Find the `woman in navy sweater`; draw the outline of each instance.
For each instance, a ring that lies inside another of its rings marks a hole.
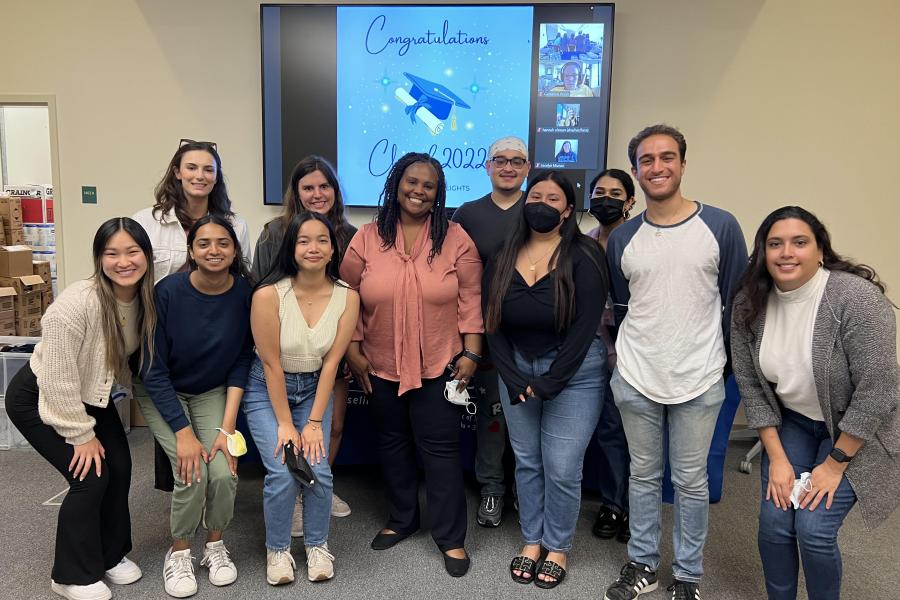
[[[249,329],[249,300],[251,289],[238,238],[228,219],[209,214],[195,222],[188,234],[190,272],[175,273],[161,280],[155,290],[158,315],[153,359],[142,375],[150,399],[139,399],[139,405],[153,434],[170,459],[175,479],[171,513],[172,548],[166,554],[164,569],[165,592],[174,597],[187,597],[197,592],[189,541],[202,522],[208,533],[201,565],[207,567],[212,585],[229,585],[238,575],[221,538],[232,517],[237,481],[235,458],[228,451],[226,434],[234,432],[236,417],[248,375],[252,344]]]

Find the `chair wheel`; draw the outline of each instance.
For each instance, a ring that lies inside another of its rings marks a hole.
[[[742,473],[748,474],[752,473],[752,463],[749,461],[744,460],[746,461],[741,461],[739,469]]]

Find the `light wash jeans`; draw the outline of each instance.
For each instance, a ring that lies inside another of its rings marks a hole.
[[[606,347],[600,339],[594,339],[581,366],[558,396],[548,400],[529,399],[523,403],[511,405],[506,390],[500,394],[516,464],[516,479],[521,529],[525,544],[539,544],[550,551],[566,553],[571,549],[580,509],[582,472],[585,451],[597,425],[602,408],[603,393],[606,383]],[[519,371],[528,379],[535,379],[546,373],[557,354],[555,350],[532,360],[526,359],[517,350],[515,355]]]
[[[724,381],[720,379],[701,395],[681,404],[665,405],[648,399],[621,377],[617,368],[611,378],[610,384],[621,415],[631,458],[629,488],[631,538],[628,544],[629,560],[644,564],[656,571],[660,563],[659,544],[661,527],[662,479],[667,453],[675,492],[673,537],[674,557],[673,568],[674,576],[681,581],[699,583],[703,573],[703,549],[707,535],[709,498],[707,459],[720,408],[725,398]]]
[[[243,407],[253,440],[258,448],[267,473],[264,483],[263,494],[264,514],[266,529],[266,545],[269,550],[289,550],[291,545],[291,522],[296,496],[303,489],[304,546],[318,546],[327,542],[330,525],[333,483],[331,470],[327,461],[333,404],[330,398],[321,421],[324,433],[325,456],[320,463],[310,465],[319,482],[314,488],[301,488],[279,457],[274,456],[277,439],[277,420],[268,395],[261,361],[257,357],[253,362],[243,400]],[[285,373],[286,390],[294,424],[300,432],[311,412],[320,375],[319,371],[310,373]]]
[[[765,499],[769,475],[769,456],[764,452],[761,465],[761,481],[762,491],[759,522],[758,543],[769,600],[795,600],[797,596],[799,563],[801,558],[809,598],[813,600],[839,600],[842,575],[842,558],[837,543],[838,532],[846,516],[856,502],[856,496],[846,477],[842,478],[834,496],[831,508],[826,510],[824,499],[815,510],[789,508],[786,512],[776,507],[773,501]],[[812,420],[805,416],[782,407],[782,424],[778,431],[780,441],[797,477],[824,462],[833,447],[833,442],[824,422]]]

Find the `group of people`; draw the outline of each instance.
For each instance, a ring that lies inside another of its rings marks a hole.
[[[900,428],[895,315],[874,270],[838,256],[821,221],[795,205],[777,209],[759,226],[749,260],[742,231],[732,214],[681,195],[687,145],[681,132],[664,124],[640,130],[627,147],[632,172],[646,198],[647,209],[634,219],[635,184],[628,172],[608,168],[591,181],[590,213],[600,224],[587,235],[580,232],[576,189],[559,171],[530,172],[527,146],[515,136],[498,139],[487,152],[491,192],[447,215],[445,174],[429,154],[406,153],[389,170],[374,221],[357,230],[346,221],[337,175],[329,163],[316,155],[302,159],[291,174],[282,215],[267,224],[251,254],[246,224],[231,208],[215,143],[183,140],[157,187],[154,207],[103,223],[93,239],[94,275],[67,287],[42,319],[44,337],[6,392],[9,417],[37,451],[63,475],[71,487],[60,509],[51,589],[69,600],[110,599],[108,583],[130,584],[143,574],[132,560],[128,494],[132,466],[128,443],[109,394],[114,384],[131,388],[174,478],[170,524],[172,543],[164,558],[164,589],[175,598],[198,591],[190,544],[201,524],[207,534],[201,562],[213,586],[234,583],[238,572],[222,537],[233,516],[237,482],[238,412],[242,409],[266,470],[263,492],[267,582],[276,586],[295,580],[290,538],[303,536],[309,581],[332,579],[335,557],[328,548],[330,517],[351,511],[333,492],[332,464],[340,441],[350,374],[370,397],[388,513],[370,548],[386,551],[422,527],[418,494],[420,458],[428,506],[428,527],[451,577],[468,572],[466,500],[459,451],[460,397],[478,385],[476,476],[482,491],[475,522],[485,527],[500,526],[508,490],[516,501],[523,542],[508,566],[513,581],[551,589],[564,581],[579,514],[584,453],[593,437],[600,443],[601,507],[592,532],[627,544],[627,561],[604,595],[605,600],[630,600],[659,587],[662,476],[668,460],[675,490],[672,599],[699,600],[709,501],[706,461],[729,371],[735,375],[750,421],[764,444],[758,544],[769,598],[796,598],[801,559],[810,598],[829,599],[840,595],[841,559],[835,540],[844,516],[858,500],[867,526],[878,526],[900,502]],[[302,455],[318,483],[301,487],[288,467]],[[515,459],[514,486],[506,477],[502,460],[507,438]]]

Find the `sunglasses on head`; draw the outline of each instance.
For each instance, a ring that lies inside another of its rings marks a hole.
[[[212,150],[217,152],[217,145],[215,142],[207,141],[200,141],[186,138],[182,138],[179,142],[179,148],[185,145],[189,144],[204,145],[210,147]]]

